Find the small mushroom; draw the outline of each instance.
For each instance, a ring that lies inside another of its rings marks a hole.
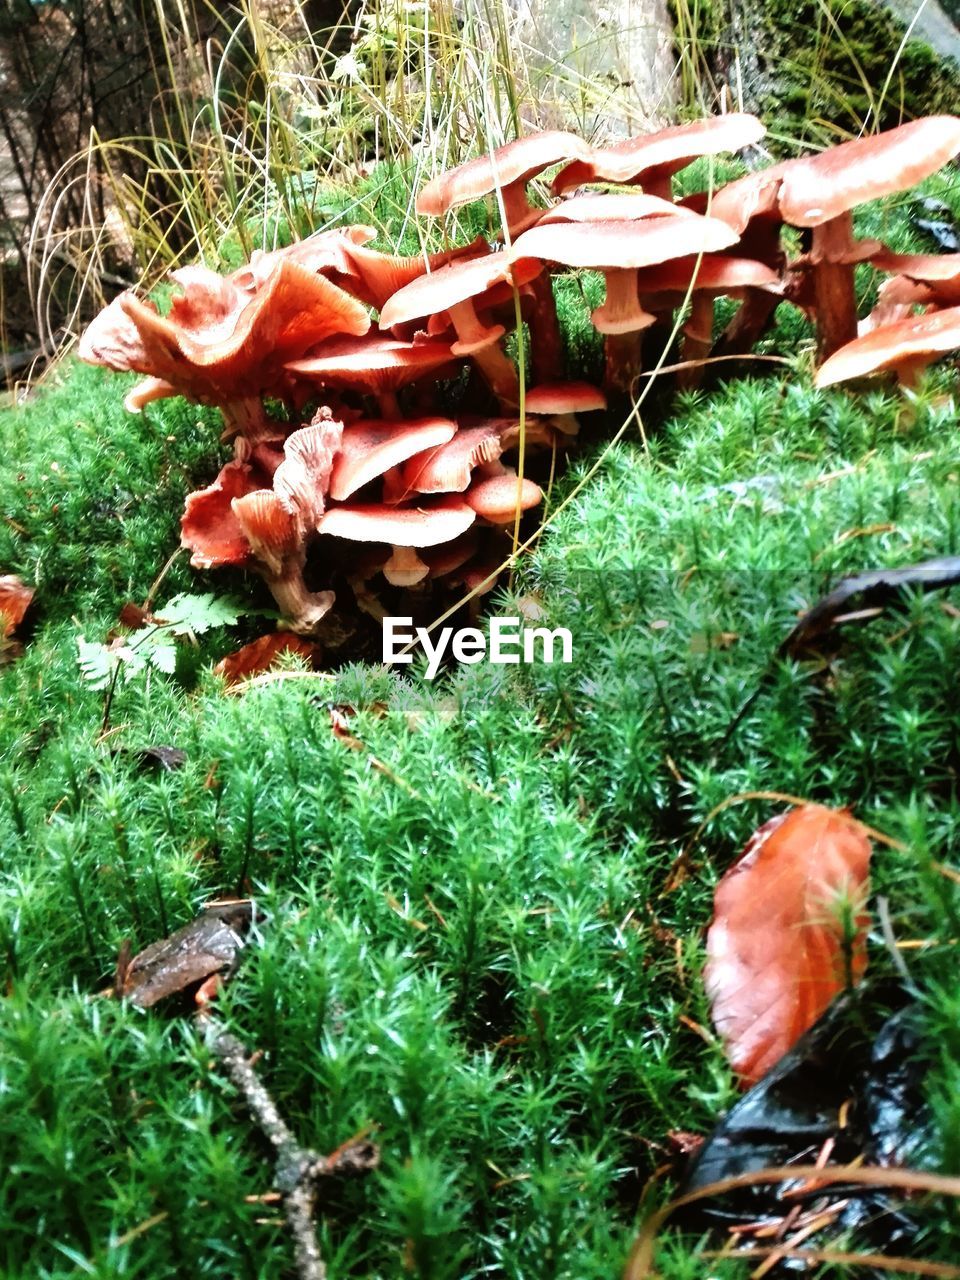
[[[942,355],[960,348],[960,306],[951,308],[909,317],[881,326],[843,346],[822,364],[816,375],[815,386],[824,387],[885,371],[894,372],[902,388],[914,387],[923,370]]]
[[[487,476],[474,483],[465,495],[466,501],[475,512],[489,523],[500,526],[514,522],[519,512],[524,512],[538,505],[542,499],[542,491],[536,483],[526,478],[521,479],[515,471],[503,469],[501,474]]]
[[[423,215],[440,216],[452,209],[482,198],[497,190],[501,192],[506,221],[511,235],[516,235],[537,221],[542,211],[530,205],[526,192],[526,183],[552,165],[590,154],[590,147],[575,135],[558,130],[530,134],[497,148],[490,154],[480,156],[431,180],[422,190],[416,199],[416,211]]]
[[[401,415],[396,393],[404,385],[450,364],[455,358],[449,342],[425,339],[420,335],[410,343],[378,332],[360,337],[330,340],[311,356],[287,364],[286,369],[301,378],[307,378],[321,386],[347,388],[371,394],[377,398],[381,413],[386,417],[398,419]]]
[[[589,183],[604,182],[641,185],[645,193],[670,200],[672,175],[702,156],[738,151],[757,142],[764,136],[765,128],[757,118],[745,113],[732,113],[722,116],[665,128],[653,133],[628,139],[607,147],[592,148],[587,158],[575,160],[557,174],[552,185],[556,194]]]
[[[506,452],[518,446],[520,437],[520,419],[518,414],[510,416],[496,416],[461,414],[458,420],[460,432],[479,427],[495,432],[499,438],[502,452]],[[548,420],[539,418],[531,414],[526,414],[524,425],[525,445],[528,449],[532,446],[552,448],[557,441],[556,432]],[[477,466],[485,465],[481,460]]]
[[[340,450],[334,464],[330,488],[331,498],[343,502],[368,483],[415,456],[444,445],[454,437],[457,429],[453,421],[442,418],[426,418],[401,422],[372,420],[355,423],[344,429]]]
[[[552,165],[589,154],[589,146],[575,135],[558,130],[529,134],[470,161],[432,180],[422,190],[416,202],[417,213],[438,216],[460,205],[474,201],[499,190],[503,205],[504,237],[508,241],[535,223],[544,211],[531,205],[526,194],[526,183]],[[535,305],[530,320],[532,360],[537,378],[542,380],[562,376],[563,344],[549,277],[537,276],[529,282]]]
[[[893,276],[880,284],[876,303],[867,316],[858,322],[858,338],[878,328],[914,315],[917,307],[925,310],[936,305],[937,300],[928,284],[911,280],[904,276]],[[940,299],[946,305],[960,300],[960,298]]]
[[[259,565],[261,574],[291,630],[301,634],[310,634],[329,611],[335,601],[334,592],[310,593],[302,577],[305,560],[305,536],[296,517],[272,490],[259,490],[232,501],[232,509]]]
[[[451,263],[415,280],[392,296],[381,311],[380,323],[383,328],[390,328],[446,311],[458,337],[451,349],[455,355],[471,356],[498,399],[509,404],[515,404],[519,396],[516,371],[499,343],[505,331],[503,325],[487,326],[476,313],[486,292],[503,283],[519,287],[541,273],[542,265],[534,259],[506,251],[501,251],[482,258]]]
[[[815,155],[782,164],[778,200],[781,217],[789,225],[812,229],[812,243],[804,265],[811,271],[820,358],[826,358],[857,336],[857,318],[854,285],[854,263],[858,258],[858,245],[853,234],[852,209],[860,204],[908,189],[932,174],[960,152],[960,118],[933,115],[884,132],[843,143]]]
[[[471,526],[475,518],[475,511],[460,498],[444,497],[431,504],[404,508],[381,505],[342,506],[327,510],[318,525],[319,533],[360,542],[389,543],[392,548],[392,555],[383,568],[384,575],[392,585],[410,586],[427,576],[429,568],[416,554],[416,548],[435,546],[456,539]]]
[[[654,322],[655,317],[643,308],[637,290],[637,270],[678,257],[721,250],[736,242],[736,233],[723,221],[686,214],[673,217],[657,217],[633,222],[607,221],[596,223],[540,224],[518,238],[514,252],[568,265],[603,270],[607,289],[606,302],[594,311],[591,319],[598,330],[608,336],[606,347],[608,385],[627,391],[640,368],[641,352],[640,331]],[[610,340],[629,334],[626,341]]]
[[[525,398],[525,409],[534,415],[550,416],[558,429],[570,438],[577,435],[580,429],[575,414],[599,411],[607,407],[607,399],[602,391],[585,382],[544,384],[526,391]]]
[[[253,554],[271,576],[281,576],[286,562],[297,555],[302,545],[302,538],[295,515],[285,506],[279,496],[271,490],[257,490],[232,500],[231,506]]]

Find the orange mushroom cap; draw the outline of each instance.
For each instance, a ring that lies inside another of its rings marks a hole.
[[[396,256],[355,245],[347,247],[346,255],[349,261],[350,279],[337,280],[343,287],[380,311],[391,296],[413,280],[438,269],[449,262],[488,254],[490,250],[484,238],[479,236],[470,243],[427,255]]]
[[[911,380],[915,373],[944,354],[960,348],[960,306],[909,317],[876,328],[842,347],[823,363],[815,377],[816,387],[824,387],[885,371],[894,371],[905,381]]]
[[[960,117],[932,115],[877,134],[851,140],[829,148],[819,154],[784,163],[778,201],[783,221],[795,226],[817,226],[847,212],[857,205],[910,188],[939,169],[960,152]]]
[[[313,528],[324,511],[335,457],[340,448],[343,431],[343,422],[327,417],[322,409],[310,424],[293,432],[284,443],[284,458],[272,477],[274,490],[287,508],[297,513],[303,530]]]
[[[173,298],[168,316],[161,316],[154,305],[125,292],[108,305],[82,334],[77,354],[88,363],[102,364],[119,371],[133,370],[159,379],[178,393],[203,402],[226,404],[273,389],[281,379],[281,367],[334,333],[363,334],[369,327],[369,317],[361,304],[321,276],[313,274],[289,259],[279,259],[261,286],[252,294],[229,280],[198,267],[176,273],[184,293]],[[161,394],[155,384],[150,394]]]
[[[784,169],[792,161],[785,161],[746,175],[711,191],[698,192],[680,201],[681,207],[724,220],[741,236],[753,219],[768,217],[780,222],[778,197]]]
[[[232,501],[261,488],[249,464],[235,461],[225,465],[213,483],[205,488],[188,494],[181,520],[181,545],[192,551],[191,564],[198,568],[245,564],[251,555],[251,548],[232,508]]]
[[[465,532],[474,521],[476,512],[460,498],[444,497],[431,502],[403,508],[375,504],[334,507],[325,513],[318,525],[319,532],[353,541],[385,543],[407,547],[428,547],[449,541]]]
[[[896,253],[884,247],[880,252],[873,254],[870,260],[872,265],[879,270],[906,277],[912,280],[927,283],[956,282],[960,281],[960,253],[944,254],[904,254]]]
[[[453,438],[457,429],[453,421],[441,418],[425,418],[411,421],[371,420],[359,422],[345,428],[340,449],[334,463],[330,489],[331,498],[343,502],[366,484],[415,455],[445,444]]]
[[[629,192],[625,193],[587,193],[564,199],[543,214],[539,221],[540,224],[564,222],[630,221],[654,217],[690,214],[692,210],[657,196],[644,193]]]
[[[542,491],[536,483],[526,478],[520,480],[517,473],[505,469],[504,473],[484,478],[473,485],[466,495],[466,501],[476,513],[491,523],[499,525],[510,523],[515,519],[518,510],[525,511],[538,505],[542,499]]]
[[[425,548],[422,560],[428,565],[430,578],[440,578],[453,573],[464,566],[476,552],[478,544],[477,534],[473,529],[451,542],[440,545],[435,548]]]
[[[694,253],[719,251],[735,243],[737,236],[727,224],[716,219],[696,217],[685,214],[671,218],[659,217],[635,221],[606,221],[595,224],[577,223],[539,224],[521,235],[513,245],[516,255],[560,262],[570,266],[599,269],[628,269],[644,267]]]
[[[348,250],[363,244],[377,235],[375,228],[364,225],[353,225],[320,231],[287,246],[268,251],[254,250],[248,263],[232,273],[228,278],[239,287],[252,291],[261,287],[281,260],[292,262],[311,272],[328,276],[351,275],[354,267]]]
[[[780,282],[779,274],[768,266],[752,259],[720,254],[687,255],[643,270],[638,273],[638,288],[641,294],[660,292],[685,292],[692,283],[694,290],[706,290],[718,292],[733,291],[744,288],[777,288]]]
[[[321,385],[344,387],[378,393],[392,391],[454,360],[449,343],[420,337],[408,342],[378,332],[358,337],[338,338],[327,341],[311,356],[287,363],[287,370],[299,376],[314,380]]]
[[[573,161],[557,174],[552,185],[555,194],[592,182],[603,181],[619,183],[660,183],[699,157],[737,151],[760,140],[766,131],[763,125],[755,116],[744,113],[731,113],[726,115],[665,128],[653,133],[631,138],[607,147],[593,148],[586,159]]]
[[[503,448],[500,432],[493,423],[467,427],[460,427],[448,442],[429,452],[418,454],[407,461],[401,473],[398,501],[412,492],[425,494],[463,492],[468,488],[473,470],[479,465],[495,461],[499,458]]]
[[[504,282],[520,286],[539,274],[542,269],[541,263],[530,257],[504,250],[480,258],[450,263],[427,275],[419,277],[390,298],[381,312],[380,324],[385,329],[447,310],[461,302],[473,300],[480,306],[485,292]]]
[[[605,272],[607,287],[606,302],[592,313],[594,326],[606,334],[630,333],[648,327],[655,318],[643,309],[637,293],[636,270],[681,256],[724,249],[736,241],[736,233],[725,223],[715,219],[681,215],[673,218],[659,217],[632,222],[619,222],[539,224],[519,237],[514,246],[515,252],[558,261],[570,266],[600,269]]]
[[[439,216],[456,207],[482,198],[498,188],[507,188],[516,183],[524,183],[554,164],[589,154],[590,148],[576,135],[560,131],[547,131],[527,135],[497,148],[490,154],[479,156],[433,179],[425,185],[416,200],[416,211],[420,214]]]
[[[602,391],[585,382],[566,382],[562,383],[543,384],[526,392],[525,399],[525,408],[529,413],[539,415],[562,415],[592,412],[607,408],[607,398]]]

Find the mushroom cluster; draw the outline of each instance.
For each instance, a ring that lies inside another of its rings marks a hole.
[[[853,235],[852,210],[859,204],[912,186],[960,153],[960,118],[935,116],[762,170],[718,188],[675,200],[672,177],[695,160],[756,145],[765,129],[751,114],[731,113],[598,148],[567,132],[532,133],[438,176],[418,194],[417,213],[434,219],[485,198],[498,209],[499,235],[408,259],[370,249],[375,230],[364,225],[326,231],[283,249],[258,254],[226,277],[198,265],[172,272],[173,295],[167,310],[126,291],[106,307],[80,338],[81,359],[144,376],[124,402],[131,411],[173,394],[220,407],[234,454],[211,484],[187,497],[182,536],[196,566],[245,565],[263,576],[290,628],[311,635],[334,603],[333,580],[349,582],[361,607],[378,613],[375,579],[406,588],[433,583],[477,588],[503,558],[503,531],[541,502],[536,453],[570,445],[578,430],[577,415],[606,408],[608,395],[630,393],[642,368],[644,330],[683,308],[681,381],[692,386],[711,352],[743,353],[759,338],[782,300],[801,307],[816,323],[821,385],[890,368],[907,384],[936,356],[960,344],[960,256],[901,255]],[[606,343],[604,388],[567,379],[551,276],[568,268],[602,272],[607,296],[590,317]],[[863,261],[888,275],[874,311],[857,327],[853,268]],[[520,319],[529,331],[529,385],[522,387],[506,341]],[[714,305],[719,296],[741,301],[725,332],[714,340]],[[780,241],[783,226],[800,229],[804,252],[788,260]],[[531,199],[529,185],[554,169],[550,198]],[[437,388],[459,379],[459,408],[454,416]]]

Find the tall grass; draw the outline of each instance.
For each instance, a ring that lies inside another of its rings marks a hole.
[[[312,31],[305,8],[295,3],[282,23],[270,20],[257,0],[244,0],[230,19],[217,11],[216,34],[200,43],[195,15],[184,6],[155,1],[166,65],[162,79],[174,87],[156,101],[149,131],[117,139],[91,135],[86,145],[58,169],[39,203],[29,244],[30,284],[45,345],[55,347],[63,295],[70,297],[66,328],[73,331],[119,287],[137,282],[149,288],[172,266],[199,259],[216,265],[292,235],[304,235],[337,219],[372,221],[397,243],[413,228],[412,192],[434,172],[539,124],[545,105],[541,73],[532,71],[517,35],[517,17],[499,1],[475,0],[456,10],[451,0],[410,4],[397,0],[365,0],[354,16],[325,31]],[[376,183],[377,200],[370,200],[369,176],[377,165],[390,179]],[[598,93],[585,82],[576,87],[585,105]],[[118,258],[128,264],[128,278],[107,267]]]
[[[27,250],[28,282],[43,347],[51,353],[119,289],[138,283],[150,289],[170,268],[195,259],[218,265],[341,219],[374,222],[389,244],[440,233],[415,224],[411,193],[432,174],[560,115],[588,134],[600,117],[629,120],[632,104],[598,72],[594,51],[605,37],[601,29],[577,28],[565,64],[551,63],[525,43],[521,14],[502,0],[362,0],[327,30],[315,26],[315,6],[300,0],[283,7],[245,0],[231,7],[153,0],[150,17],[159,59],[154,78],[163,89],[137,133],[103,137],[94,128],[79,150],[61,164],[36,204]],[[802,62],[792,49],[776,51],[770,74],[806,78],[803,110],[769,122],[773,144],[786,150],[872,128],[904,102],[904,36],[879,80],[846,33],[845,12],[832,0],[817,0],[815,26]],[[722,0],[672,0],[677,66],[679,109],[684,116],[747,106],[744,83],[757,77],[756,33],[741,28]]]

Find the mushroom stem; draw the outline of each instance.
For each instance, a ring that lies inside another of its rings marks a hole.
[[[359,575],[354,577],[348,578],[348,582],[352,589],[358,607],[381,625],[387,615],[385,609],[375,594],[370,590],[364,577]]]
[[[609,390],[631,393],[634,381],[641,372],[643,363],[642,350],[643,332],[637,331],[631,333],[613,334],[607,335],[604,346],[605,364],[604,386]]]
[[[531,360],[536,384],[557,380],[563,376],[563,344],[549,272],[543,273],[530,282],[529,287],[533,294],[534,308],[529,321],[531,344]]]
[[[818,357],[821,362],[844,345],[857,337],[857,316],[854,286],[854,268],[852,264],[835,261],[853,244],[852,213],[846,212],[813,229],[811,252],[818,348]]]
[[[930,359],[924,355],[915,359],[902,361],[895,371],[900,388],[906,390],[912,390],[916,388],[921,376],[930,363]]]
[[[706,290],[693,293],[690,315],[683,329],[682,362],[698,362],[709,356],[712,344],[712,334],[714,314],[714,301],[712,293]],[[703,380],[704,364],[691,364],[677,373],[677,386],[687,389],[694,388]]]
[[[401,418],[402,414],[397,395],[396,390],[384,390],[379,393],[377,397],[380,412],[383,418],[388,419],[397,419]]]
[[[393,545],[391,557],[384,566],[383,573],[388,582],[396,586],[409,587],[419,582],[428,575],[429,567],[420,559],[415,548]]]
[[[499,343],[499,338],[505,333],[503,326],[484,326],[477,314],[472,300],[468,299],[449,308],[448,312],[457,334],[458,341],[451,347],[455,354],[469,355],[477,365],[494,394],[501,403],[509,406],[516,405],[519,400],[519,385],[516,370]]]
[[[722,333],[716,347],[715,355],[741,355],[749,351],[766,330],[775,311],[782,298],[773,292],[756,288],[746,288],[741,306]]]
[[[633,381],[642,369],[642,330],[654,323],[655,317],[643,309],[638,296],[638,275],[636,269],[617,268],[605,271],[606,293],[605,302],[592,313],[592,320],[596,328],[605,335],[605,384],[607,388],[629,392]]]
[[[244,460],[251,446],[267,439],[276,434],[276,425],[270,422],[266,415],[260,396],[252,396],[225,403],[220,406],[225,425],[222,439],[229,439],[235,437],[235,451],[238,460]]]
[[[291,630],[302,635],[310,635],[335,602],[335,595],[331,590],[312,594],[306,587],[300,565],[291,565],[279,576],[264,574],[264,579],[285,621]]]
[[[448,313],[457,334],[457,342],[450,347],[455,355],[472,355],[475,348],[494,342],[506,332],[502,325],[491,326],[485,325],[478,316],[472,299],[467,299],[448,307]]]
[[[519,402],[519,383],[516,369],[499,344],[495,343],[473,353],[472,357],[502,407],[515,407]]]
[[[593,311],[591,318],[596,328],[604,334],[618,334],[640,330],[653,323],[654,317],[645,312],[639,301],[637,269],[618,268],[605,271],[606,294],[604,303]]]

